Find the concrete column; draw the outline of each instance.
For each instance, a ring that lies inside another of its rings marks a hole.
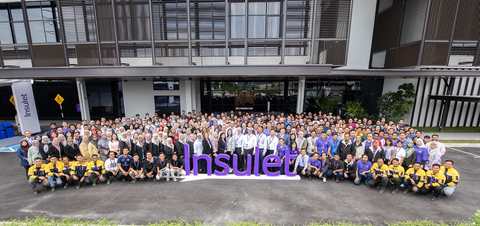
[[[341,68],[350,69],[368,69],[369,65],[371,46],[373,35],[376,7],[377,0],[353,0],[351,16],[351,23],[349,27],[350,31],[348,39],[347,62],[346,66]]]
[[[298,90],[297,99],[297,103],[296,112],[297,114],[301,114],[303,111],[304,106],[305,88],[305,77],[301,76],[303,77],[299,77]]]
[[[86,88],[86,84],[84,80],[77,79],[76,81],[78,94],[79,101],[81,112],[81,116],[82,120],[86,120],[87,122],[91,120],[90,117],[90,113],[89,109],[88,98]]]
[[[194,90],[192,86],[192,80],[188,80],[190,79],[183,81],[185,84],[185,92],[184,92],[186,97],[185,100],[186,100],[185,107],[183,110],[187,113],[192,111],[194,105],[192,104],[195,102],[194,95]]]

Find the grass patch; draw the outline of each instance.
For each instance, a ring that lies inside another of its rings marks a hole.
[[[36,218],[25,218],[25,220],[12,220],[9,222],[0,222],[0,225],[25,226],[25,225],[42,226],[46,225],[49,226],[84,226],[82,225],[115,226],[119,223],[114,221],[109,221],[105,219],[91,220],[84,220],[80,219],[76,220],[68,218],[60,220],[49,219],[49,218],[37,216]],[[405,221],[393,222],[391,223],[385,222],[386,225],[391,226],[445,226],[450,225],[461,226],[480,225],[480,210],[475,213],[472,221],[463,221],[465,222],[458,221],[451,223],[446,223],[442,221],[438,222],[434,222],[426,220]],[[153,226],[199,226],[203,225],[200,221],[189,222],[183,221],[164,221],[147,224]],[[366,224],[347,222],[313,222],[304,225],[309,226],[371,226],[371,223]],[[222,225],[231,226],[274,226],[274,224],[255,222],[226,222]]]
[[[480,133],[480,127],[444,127],[442,133]],[[416,129],[426,133],[439,133],[439,127],[413,127]]]

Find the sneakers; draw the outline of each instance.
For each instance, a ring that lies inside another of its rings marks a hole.
[[[172,181],[176,182],[177,180],[177,178],[173,178]]]
[[[64,187],[64,189],[65,189],[69,187],[69,183],[66,183]]]
[[[77,185],[76,188],[77,190],[80,189],[80,185]]]
[[[170,179],[168,178],[166,178],[166,182],[168,183]]]
[[[408,188],[404,190],[404,194],[407,194],[410,190]]]
[[[311,181],[312,180],[312,176],[310,176],[312,175],[308,176],[308,180]]]
[[[55,187],[52,187],[51,190],[51,192],[54,192],[56,190]]]
[[[400,187],[404,188],[404,184],[402,184],[404,183],[400,184]]]
[[[107,180],[107,185],[110,185],[111,181],[109,180]]]
[[[381,195],[382,194],[385,192],[385,188],[382,188],[380,191]]]
[[[394,189],[392,192],[393,196],[394,195],[398,193],[398,189]]]
[[[432,197],[431,201],[437,201],[438,198],[434,196],[435,197]]]
[[[123,178],[122,181],[125,182],[125,178]]]
[[[94,188],[96,186],[96,182],[93,182],[92,185]]]
[[[370,188],[372,186],[366,182],[365,181],[365,185]]]
[[[39,191],[38,190],[34,190],[34,195],[38,195]]]
[[[327,180],[325,176],[323,179],[323,182],[327,182]]]
[[[133,179],[131,182],[132,184],[136,182],[137,179]]]

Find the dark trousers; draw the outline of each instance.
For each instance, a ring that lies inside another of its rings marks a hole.
[[[263,168],[261,167],[263,167],[262,163],[263,165],[263,160],[264,158],[263,153],[265,153],[263,148],[259,148],[259,152],[260,153],[256,153],[256,155],[258,154],[259,156],[259,166],[258,166],[260,174],[261,173],[263,173]]]
[[[443,186],[439,186],[435,187],[431,186],[430,187],[429,189],[426,189],[424,185],[420,190],[421,190],[421,192],[425,194],[429,194],[433,192],[434,196],[437,197],[440,195],[443,189]]]
[[[252,162],[251,167],[251,172],[253,175],[254,171],[254,157],[253,153],[254,149],[253,148],[251,149],[246,149],[244,150],[244,154],[243,159],[244,157],[244,163],[245,163],[243,167],[244,170],[247,170],[248,165],[247,165],[248,163],[247,158],[248,160],[248,155],[252,156],[251,157],[251,161],[252,159],[251,164]]]
[[[61,176],[60,177],[63,182],[63,184],[68,184],[66,183],[71,184],[74,182],[74,181],[71,175],[69,179],[65,178],[67,177],[63,175]]]
[[[106,171],[105,175],[107,180],[109,180],[115,177],[112,172],[108,171]],[[117,177],[120,172],[119,170],[117,173]]]
[[[28,174],[28,173],[30,166],[22,166],[24,167],[27,179],[29,179]]]
[[[84,178],[83,183],[84,183],[86,184],[91,182],[89,178],[86,176],[84,176],[80,177],[79,175],[75,175],[78,179],[79,180],[74,180],[75,185],[79,185],[81,182],[79,181],[83,178]]]
[[[131,178],[128,173],[128,171],[126,171],[127,173],[125,176],[122,171],[119,171],[116,177],[118,181],[119,180],[124,180],[122,179],[129,180],[130,182]]]
[[[400,186],[403,182],[402,178],[392,178],[393,186],[394,184],[394,189],[400,189]]]
[[[305,170],[306,172],[306,170],[307,169],[302,166],[297,166],[296,172],[298,173],[296,174],[302,176],[302,174],[301,174],[304,169],[305,169]],[[303,176],[307,176],[307,173],[305,172],[305,175]]]
[[[345,178],[351,181],[354,181],[356,177],[356,173],[354,172],[349,172],[345,173],[344,172],[344,177],[348,174],[348,178]]]
[[[272,150],[267,149],[266,154],[265,152],[265,156],[264,158],[268,156],[273,154],[275,152]],[[268,171],[271,172],[275,172],[276,168],[275,170],[275,167],[268,167]]]
[[[237,170],[239,171],[243,171],[244,163],[244,158],[242,154],[241,155],[242,149],[237,147],[236,149],[235,147],[235,153],[237,156]]]
[[[385,188],[388,182],[388,178],[386,177],[384,177],[378,176],[377,179],[373,179],[373,177],[368,183],[370,186],[375,187],[380,184],[382,189]]]

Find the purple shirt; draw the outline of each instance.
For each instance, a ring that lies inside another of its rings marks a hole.
[[[292,155],[298,155],[299,154],[299,150],[298,149],[292,150],[290,147],[289,149],[289,153]]]
[[[279,157],[282,158],[284,157],[286,152],[288,148],[285,144],[281,147],[280,144],[277,144],[277,149]]]
[[[422,163],[422,161],[427,161],[428,159],[428,149],[426,148],[421,148],[417,146],[415,146],[415,149],[417,154],[416,161]]]
[[[309,164],[318,168],[321,168],[321,163],[319,159],[316,160],[318,161],[314,161],[313,158],[311,158],[308,160],[308,164]]]
[[[365,163],[364,164],[362,159],[361,159],[357,161],[357,164],[358,174],[360,174],[366,171],[370,171],[372,166],[372,163],[369,161],[368,161]]]
[[[326,140],[322,140],[320,137],[315,143],[315,148],[316,146],[318,150],[316,151],[320,154],[323,153],[327,153],[328,155],[328,148],[331,147],[330,140],[327,138],[324,139]]]

